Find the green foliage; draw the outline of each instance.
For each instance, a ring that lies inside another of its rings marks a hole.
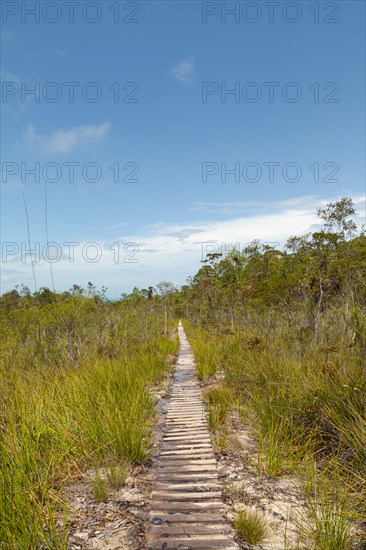
[[[222,387],[217,387],[212,389],[205,393],[205,398],[207,402],[208,406],[208,420],[210,428],[214,431],[220,428],[224,424],[231,409],[233,404],[232,401],[233,398],[232,393],[228,388]]]
[[[113,462],[108,466],[107,471],[107,476],[110,487],[115,490],[118,490],[124,486],[128,477],[129,467],[130,466],[128,462],[122,460],[122,461]]]
[[[351,522],[353,518],[357,520],[357,515],[352,510],[352,500],[349,493],[340,491],[338,467],[336,463],[332,461],[327,471],[318,472],[312,460],[307,460],[303,465],[300,477],[302,489],[305,497],[306,505],[297,518],[298,527],[308,540],[313,542],[313,548],[328,550],[347,550],[352,547],[360,547],[352,545]]]
[[[237,532],[238,536],[246,541],[250,544],[254,545],[262,543],[268,536],[268,529],[266,519],[260,513],[255,510],[246,509],[237,513],[237,515],[234,521],[234,526]]]
[[[354,213],[353,200],[345,198],[320,210],[319,215],[325,222],[325,229],[314,233],[289,239],[283,252],[255,240],[241,251],[233,251],[225,257],[219,254],[208,255],[201,268],[182,290],[181,310],[185,319],[185,327],[196,354],[199,378],[209,378],[216,374],[221,384],[217,391],[231,391],[242,420],[254,428],[257,435],[257,449],[253,460],[259,474],[274,478],[286,473],[301,475],[308,461],[312,464],[315,480],[308,492],[307,515],[301,528],[317,549],[348,548],[350,522],[364,517],[366,512],[366,268],[366,237],[364,233],[354,236],[355,226],[350,218]],[[221,396],[215,401],[216,387],[208,402],[209,422],[216,438],[220,439],[224,432],[226,409]]]
[[[161,335],[165,320],[159,314],[160,304],[150,301],[145,304],[106,303],[79,295],[70,295],[68,299],[45,304],[38,301],[38,296],[31,298],[28,307],[5,308],[0,312],[3,329],[1,338],[0,389],[3,398],[0,408],[0,538],[7,548],[26,549],[30,548],[65,549],[65,533],[57,526],[56,517],[65,511],[60,496],[61,480],[66,481],[71,470],[98,464],[106,473],[105,477],[95,478],[94,489],[96,500],[106,500],[110,488],[118,488],[125,481],[127,465],[146,460],[151,446],[151,430],[155,415],[154,402],[148,388],[160,381],[169,367],[167,357],[176,352],[177,342]]]
[[[212,377],[216,372],[218,366],[219,352],[218,348],[219,344],[218,342],[216,346],[212,346],[206,337],[205,332],[198,328],[194,330],[190,327],[189,323],[185,322],[184,325],[191,344],[194,346],[195,356],[197,377],[201,380],[205,378]]]
[[[99,472],[97,472],[95,478],[93,482],[93,488],[94,496],[97,502],[106,502],[108,501],[109,493],[109,489],[108,484],[106,479],[102,478]]]
[[[356,225],[353,221],[348,219],[348,218],[356,213],[352,199],[346,197],[337,202],[328,204],[326,208],[320,208],[318,211],[318,216],[325,221],[326,228],[331,232],[335,230],[343,238],[354,233],[356,229]]]
[[[353,200],[346,198],[336,203],[331,203],[324,209],[320,209],[319,213],[326,222],[326,229],[300,237],[290,237],[283,251],[255,240],[240,251],[233,251],[225,257],[220,254],[208,254],[199,271],[182,290],[184,306],[179,308],[182,314],[194,324],[221,331],[240,331],[244,320],[251,316],[253,311],[270,310],[286,314],[289,326],[293,324],[299,310],[304,315],[301,321],[304,329],[316,340],[319,336],[319,326],[324,312],[332,308],[343,307],[347,318],[347,337],[360,347],[365,358],[365,343],[361,336],[353,337],[351,330],[350,317],[355,308],[365,310],[366,300],[366,235],[362,234],[347,241],[345,237],[354,235],[354,223],[347,218],[354,213]]]

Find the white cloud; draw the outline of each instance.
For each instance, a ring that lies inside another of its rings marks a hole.
[[[14,32],[4,28],[0,34],[1,38],[1,42],[7,43],[12,41],[13,40],[15,36]]]
[[[18,76],[10,72],[1,70],[0,72],[3,88],[4,86],[4,100],[3,107],[14,116],[18,118],[19,112],[23,112],[27,111],[27,107],[30,103],[34,102],[34,96],[31,94],[26,94],[23,100],[22,93],[22,88],[25,84],[24,80],[23,80]],[[15,108],[9,104],[14,100]],[[17,86],[8,86],[8,83],[14,84]]]
[[[223,242],[224,253],[237,243],[243,248],[246,244],[256,239],[269,243],[277,243],[282,248],[289,237],[295,235],[302,235],[321,225],[316,213],[318,208],[330,202],[338,201],[340,197],[331,197],[327,199],[321,199],[315,196],[302,196],[294,198],[272,202],[265,201],[259,202],[237,203],[242,208],[243,204],[251,209],[250,213],[246,212],[229,219],[215,219],[207,221],[199,220],[195,222],[168,224],[161,222],[144,226],[136,233],[122,236],[119,240],[134,241],[140,244],[141,270],[145,266],[153,271],[160,272],[160,278],[164,278],[164,273],[171,274],[179,274],[180,279],[194,273],[198,268],[206,243],[216,243],[218,249]],[[358,196],[353,199],[358,213],[354,218],[360,228],[364,222],[365,196]],[[143,254],[145,250],[149,250],[149,257]],[[233,207],[236,203],[223,203]]]
[[[87,227],[83,230],[88,231],[109,231],[122,228],[123,227],[125,227],[129,224],[126,222],[122,222],[116,224],[105,226],[99,226],[101,227],[95,226],[91,227]]]
[[[37,133],[32,124],[27,126],[23,139],[27,147],[38,150],[44,154],[50,154],[54,153],[67,154],[77,149],[86,149],[94,143],[98,143],[104,139],[111,126],[108,122],[98,125],[80,126],[68,129],[60,129],[48,134],[43,134]]]
[[[181,61],[176,65],[170,69],[170,74],[177,80],[181,83],[185,85],[189,85],[193,83],[195,76],[195,67],[196,69],[195,59],[192,57]]]
[[[122,291],[130,291],[135,286],[144,287],[157,284],[160,280],[170,280],[177,284],[184,284],[187,277],[197,272],[206,253],[215,251],[225,253],[238,243],[241,249],[255,238],[265,243],[271,243],[281,249],[289,237],[295,235],[302,235],[319,228],[319,221],[316,212],[319,207],[341,199],[334,196],[324,199],[314,196],[302,196],[277,202],[248,203],[257,206],[252,214],[241,215],[227,219],[200,220],[170,224],[162,222],[142,226],[132,233],[122,233],[122,228],[117,234],[118,224],[113,240],[99,239],[101,258],[95,263],[88,261],[85,251],[88,247],[85,240],[76,246],[74,262],[70,262],[68,248],[61,245],[63,250],[62,260],[52,265],[57,287],[62,289],[70,288],[74,282],[85,286],[89,280],[100,287],[104,285],[109,287],[111,295],[115,296],[115,287],[119,296]],[[13,270],[5,273],[4,288],[13,288],[16,283],[25,283],[32,287],[32,276],[30,260],[23,264],[18,255],[8,260]],[[35,265],[38,286],[50,286],[49,267],[44,260]],[[366,196],[358,196],[353,198],[359,216],[354,218],[360,227],[364,221]],[[139,249],[134,257],[139,263],[129,263],[129,253],[133,249],[126,247],[127,243],[138,243]],[[119,242],[120,262],[115,264],[117,246]],[[90,256],[95,252],[91,245]]]
[[[290,199],[282,200],[276,202],[263,200],[259,201],[237,201],[216,203],[212,202],[197,202],[192,206],[191,210],[204,211],[212,213],[229,214],[239,213],[243,211],[253,210],[258,211],[259,208],[263,211],[267,210],[274,211],[300,205],[303,207],[308,206],[312,207],[315,203],[318,204],[320,198],[310,195],[308,196],[303,196]]]
[[[12,73],[7,71],[1,70],[0,73],[3,84],[6,82],[11,82],[20,85],[22,81],[20,77],[17,76]]]

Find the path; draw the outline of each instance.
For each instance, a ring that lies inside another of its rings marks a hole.
[[[169,402],[157,468],[157,473],[152,492],[146,549],[151,550],[193,550],[234,549],[238,548],[233,539],[233,531],[226,518],[221,489],[218,477],[216,460],[214,456],[206,419],[206,412],[203,404],[201,388],[196,377],[193,351],[187,340],[181,322],[178,328],[180,343],[179,357],[176,363],[171,397]]]

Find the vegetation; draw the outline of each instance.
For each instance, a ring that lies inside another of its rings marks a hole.
[[[308,497],[308,516],[303,519],[302,527],[317,549],[349,548],[349,521],[365,518],[366,507],[366,235],[362,232],[356,236],[354,223],[350,218],[355,212],[351,199],[343,199],[318,211],[319,216],[325,223],[324,229],[302,237],[290,237],[283,252],[256,240],[241,251],[234,250],[225,257],[218,254],[208,255],[199,271],[182,290],[180,305],[187,332],[196,354],[199,376],[216,382],[215,394],[220,403],[213,406],[211,393],[208,394],[209,421],[216,434],[229,433],[224,419],[227,415],[225,394],[232,392],[231,408],[235,407],[244,423],[255,429],[257,440],[257,468],[259,473],[273,478],[287,472],[300,475]]]
[[[155,409],[149,388],[160,381],[168,369],[168,357],[176,351],[176,342],[167,337],[177,319],[181,317],[195,351],[198,377],[213,384],[206,394],[210,427],[214,431],[216,448],[223,449],[228,446],[230,413],[234,408],[243,423],[255,430],[257,441],[256,468],[261,475],[273,477],[292,472],[300,478],[307,501],[307,516],[298,521],[308,540],[319,550],[347,549],[350,542],[349,523],[366,515],[366,235],[357,233],[351,217],[355,213],[352,199],[346,198],[317,211],[325,229],[302,236],[290,237],[283,251],[256,241],[227,255],[209,254],[196,275],[179,291],[169,282],[124,294],[119,302],[108,303],[105,288],[99,291],[90,282],[85,290],[76,284],[62,295],[43,288],[33,294],[23,286],[0,297],[1,335],[0,392],[4,395],[0,408],[0,538],[7,548],[65,548],[66,535],[57,519],[65,516],[59,488],[79,470],[91,464],[95,470],[94,492],[96,500],[107,500],[109,490],[123,485],[129,466],[147,458]],[[243,512],[237,520],[237,529],[246,540],[262,539],[259,517]]]
[[[257,511],[249,510],[243,510],[238,513],[234,523],[238,536],[253,545],[262,543],[268,535],[267,523],[263,515],[260,515]]]
[[[2,401],[0,411],[0,454],[2,474],[0,480],[0,539],[7,548],[26,549],[42,547],[52,549],[65,548],[66,533],[56,520],[66,516],[59,489],[80,470],[89,466],[96,469],[94,492],[97,501],[107,500],[109,488],[119,488],[125,481],[127,465],[145,461],[151,444],[150,436],[155,414],[154,403],[148,388],[160,381],[169,367],[168,356],[176,351],[176,342],[162,335],[164,324],[158,300],[142,304],[135,302],[104,303],[100,296],[86,297],[80,291],[58,296],[45,288],[33,296],[22,289],[2,297],[2,349],[0,373]],[[98,472],[107,471],[104,477]]]

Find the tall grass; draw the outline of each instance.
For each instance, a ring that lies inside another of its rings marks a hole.
[[[338,312],[333,310],[324,315],[316,343],[302,327],[301,318],[293,325],[289,326],[286,320],[278,313],[275,319],[271,312],[248,316],[232,334],[196,329],[186,322],[187,331],[194,349],[203,355],[205,349],[209,349],[208,358],[216,356],[216,369],[220,369],[222,386],[230,389],[239,404],[243,422],[255,427],[257,435],[257,465],[259,472],[273,478],[287,472],[303,474],[304,464],[311,460],[315,468],[327,481],[322,484],[321,499],[310,496],[308,507],[311,517],[307,520],[312,526],[311,532],[318,549],[347,548],[346,514],[350,520],[365,517],[366,509],[366,376],[363,357],[359,346],[351,346]],[[213,366],[209,372],[216,372]],[[206,362],[201,356],[201,364]]]
[[[194,347],[196,366],[197,377],[201,380],[215,375],[220,365],[220,342],[215,340],[215,345],[212,345],[211,339],[207,339],[207,335],[205,330],[197,327],[195,330],[189,330],[190,342]],[[187,326],[186,322],[185,326]]]
[[[232,393],[227,387],[216,387],[206,392],[204,396],[208,406],[208,419],[210,428],[214,431],[222,427],[226,420],[233,404],[232,401],[233,398]]]
[[[253,546],[261,543],[268,537],[268,527],[264,516],[259,514],[260,513],[255,510],[248,509],[238,512],[234,521],[234,525],[238,535],[242,539],[243,539]]]
[[[60,488],[76,471],[89,465],[109,465],[113,469],[120,463],[135,464],[147,458],[151,444],[151,432],[155,411],[149,388],[160,380],[169,367],[168,355],[176,352],[176,342],[161,336],[161,320],[152,310],[142,315],[122,305],[97,306],[82,300],[30,311],[16,311],[4,317],[4,353],[0,371],[3,400],[0,409],[0,452],[1,466],[0,489],[0,538],[5,548],[21,550],[33,548],[62,549],[66,547],[66,533],[59,520],[65,515],[65,507],[60,496]],[[37,320],[36,332],[29,319]]]

